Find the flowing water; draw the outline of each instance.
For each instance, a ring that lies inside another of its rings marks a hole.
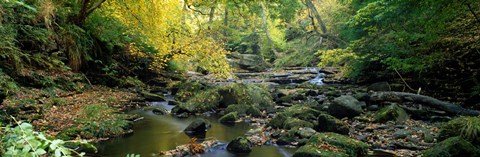
[[[127,154],[139,154],[142,156],[150,156],[161,151],[175,149],[176,146],[189,143],[190,139],[183,131],[196,117],[192,117],[181,119],[173,117],[169,115],[156,115],[149,111],[140,110],[133,110],[130,114],[138,114],[144,117],[144,119],[134,123],[134,134],[130,136],[115,138],[98,144],[99,151],[101,156],[116,157],[123,157]],[[209,117],[201,117],[209,120],[212,124],[206,135],[206,139],[215,139],[220,140],[223,144],[204,154],[201,156],[216,156],[220,157],[237,156],[226,151],[226,143],[235,138],[244,135],[250,128],[249,123],[237,123],[233,126],[224,125],[218,122],[218,117],[211,116]],[[251,153],[242,156],[280,157],[287,156],[291,156],[295,150],[293,149],[270,145],[268,146],[255,147]],[[154,105],[160,107],[163,106],[168,107],[165,102],[159,102]]]
[[[144,117],[144,119],[135,123],[133,127],[134,134],[130,136],[115,138],[101,143],[97,145],[101,156],[114,157],[123,157],[129,154],[139,154],[144,157],[153,155],[162,151],[172,150],[177,146],[189,143],[190,139],[183,131],[196,117],[183,118],[183,119],[173,117],[170,115],[157,115],[149,111],[138,109],[129,113],[132,114],[138,114]],[[214,148],[201,155],[211,157],[229,157],[240,156],[263,157],[278,157],[291,156],[296,149],[282,147],[273,145],[254,147],[251,153],[243,155],[236,155],[226,151],[226,144],[235,138],[243,135],[251,128],[248,123],[237,123],[233,126],[224,125],[218,122],[218,117],[212,116],[202,116],[201,118],[207,119],[212,123],[212,127],[207,131],[205,140],[212,139],[220,140],[223,144]],[[319,68],[305,68],[303,70],[317,73],[317,77],[308,82],[318,85],[323,85],[323,79],[325,74],[320,72]],[[154,102],[153,106],[164,108],[170,111],[174,107],[165,102]],[[173,100],[172,95],[166,95],[167,100]]]

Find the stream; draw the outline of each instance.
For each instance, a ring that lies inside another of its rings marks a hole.
[[[174,149],[176,146],[189,143],[190,138],[182,131],[197,117],[182,118],[182,119],[174,117],[170,115],[157,115],[149,111],[140,109],[129,112],[132,114],[138,114],[144,117],[144,119],[137,122],[133,125],[134,134],[130,136],[115,138],[101,143],[97,146],[101,156],[117,157],[124,156],[127,154],[139,154],[142,156],[151,156],[162,151]],[[212,126],[208,131],[206,135],[206,139],[215,139],[219,140],[223,143],[220,147],[216,147],[206,153],[202,154],[202,156],[216,156],[220,157],[231,156],[237,156],[226,151],[226,144],[235,137],[244,135],[250,128],[249,124],[243,122],[237,123],[233,126],[224,125],[218,122],[218,117],[214,116],[201,116],[211,122]],[[276,157],[291,156],[296,149],[287,148],[271,145],[267,146],[255,147],[248,156],[266,156]],[[167,102],[156,102],[154,106],[165,106]]]
[[[191,116],[188,118],[178,118],[171,115],[156,115],[150,110],[139,109],[128,112],[130,114],[137,114],[145,118],[144,119],[134,123],[133,127],[134,133],[130,136],[114,138],[97,144],[100,156],[115,157],[123,157],[129,154],[138,154],[142,156],[153,156],[160,152],[175,149],[176,146],[186,144],[190,141],[190,137],[186,135],[183,131],[194,119],[199,117]],[[210,121],[213,126],[207,131],[205,139],[199,139],[200,141],[214,139],[219,140],[222,144],[207,151],[200,156],[217,157],[241,156],[260,157],[284,157],[291,156],[295,152],[296,148],[289,148],[275,145],[257,146],[248,154],[242,155],[236,155],[231,153],[226,150],[226,146],[228,142],[239,136],[242,136],[251,128],[248,123],[243,122],[237,123],[231,127],[218,122],[219,116],[199,116]],[[317,76],[308,82],[319,85],[323,85],[323,73],[319,73],[317,69],[304,69],[307,71],[317,71]],[[170,111],[174,106],[171,106],[166,102],[153,102],[152,106],[166,109]],[[173,100],[173,96],[167,95],[167,100]]]

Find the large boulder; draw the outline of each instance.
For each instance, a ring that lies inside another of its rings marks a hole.
[[[253,146],[251,142],[245,137],[238,137],[233,140],[227,145],[227,150],[233,153],[243,154],[246,153],[250,153],[252,150],[252,146]]]
[[[219,119],[220,122],[225,124],[232,123],[233,123],[238,120],[237,112],[231,112],[223,116]]]
[[[283,111],[287,116],[297,118],[306,121],[313,121],[317,119],[318,114],[320,114],[320,112],[308,106],[303,104],[304,105],[294,105],[285,109],[285,111]]]
[[[278,114],[270,120],[268,124],[266,125],[271,127],[274,128],[283,128],[284,124],[287,119],[288,118],[286,114],[282,113],[280,113]]]
[[[168,111],[166,109],[162,108],[153,108],[152,110],[152,114],[153,113],[157,115],[163,115],[168,114]]]
[[[188,133],[199,132],[206,132],[208,128],[212,127],[211,126],[211,124],[208,120],[201,118],[197,118],[187,126],[184,130],[184,131]]]
[[[345,117],[352,118],[361,114],[362,110],[361,104],[358,100],[351,96],[341,96],[336,98],[335,98],[330,106],[329,105],[328,112],[329,114],[337,118],[343,118]]]
[[[141,94],[145,99],[147,101],[165,101],[165,99],[163,95],[156,94],[145,91],[142,91]]]
[[[333,132],[345,135],[348,135],[349,131],[349,128],[348,123],[347,123],[336,118],[330,115],[323,113],[318,116],[318,121],[315,127],[316,130],[322,132]]]
[[[293,157],[328,157],[335,156],[339,157],[358,156],[363,156],[367,154],[368,150],[368,146],[367,144],[349,137],[335,133],[319,133],[319,134],[312,136],[307,143],[307,144],[299,148],[293,155]]]
[[[430,149],[426,150],[423,154],[423,156],[428,157],[475,157],[480,156],[480,150],[476,147],[466,140],[460,137],[451,137],[437,144],[433,147]]]
[[[311,128],[315,126],[310,122],[296,118],[287,118],[284,123],[284,124],[283,128],[287,129],[291,129],[295,127],[309,127]]]
[[[384,123],[385,122],[390,121],[394,121],[398,124],[403,124],[409,117],[405,110],[397,105],[398,104],[392,104],[388,106],[383,108],[374,114],[374,122]]]
[[[239,84],[231,84],[214,88],[209,89],[205,91],[201,91],[197,93],[191,98],[187,100],[187,101],[176,106],[179,109],[171,110],[174,111],[182,111],[190,113],[203,113],[209,111],[216,111],[221,108],[228,108],[226,112],[238,112],[239,115],[245,114],[249,106],[254,106],[261,110],[266,110],[268,111],[274,109],[273,104],[274,104],[271,96],[269,92],[263,88],[254,85],[238,83]]]
[[[268,66],[261,56],[260,55],[252,54],[241,54],[241,57],[238,64],[242,69],[254,71],[259,72],[264,71]]]
[[[240,115],[246,115],[246,113],[247,109],[252,105],[242,104],[234,104],[230,105],[227,105],[229,106],[225,109],[225,113],[237,112]]]

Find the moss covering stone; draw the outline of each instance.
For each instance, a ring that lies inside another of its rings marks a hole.
[[[460,137],[451,137],[437,144],[433,147],[430,149],[426,150],[423,154],[423,156],[428,157],[475,157],[480,156],[480,150],[476,147],[466,140]]]
[[[348,123],[347,123],[336,118],[332,116],[325,113],[323,113],[318,116],[318,120],[316,126],[315,124],[315,128],[317,131],[324,132],[333,132],[341,134],[346,135],[350,132],[349,131]]]
[[[238,117],[237,112],[231,112],[221,117],[219,120],[221,123],[233,123],[238,120]]]
[[[253,144],[245,137],[238,137],[233,140],[227,145],[227,150],[234,153],[241,153],[239,154],[247,153],[251,152]]]
[[[284,112],[287,116],[297,118],[306,121],[313,121],[317,119],[317,115],[321,113],[320,112],[308,106],[304,105],[293,105],[293,106],[286,108]]]
[[[409,117],[405,110],[397,105],[395,104],[393,104],[383,108],[374,114],[374,122],[384,123],[385,122],[390,121],[394,121],[398,124],[403,124]]]
[[[300,149],[295,152],[293,156],[317,156],[321,157],[334,156],[338,155],[339,156],[363,156],[367,154],[368,150],[368,146],[367,144],[349,137],[335,133],[320,133],[311,137],[306,145],[301,147]]]
[[[344,149],[338,149],[337,147],[330,145],[326,144],[322,145],[308,145],[308,144],[299,148],[293,155],[293,157],[349,157],[349,156]],[[322,146],[325,148],[320,148]]]
[[[287,119],[288,118],[286,114],[282,113],[277,114],[274,118],[273,117],[267,125],[268,126],[275,128],[283,128],[284,124]]]
[[[273,109],[274,104],[271,97],[270,93],[266,90],[260,87],[254,85],[248,84],[243,84],[239,83],[237,84],[232,84],[208,89],[208,90],[196,93],[189,99],[185,103],[180,103],[178,108],[186,110],[187,112],[196,113],[203,113],[203,112],[216,110],[220,108],[226,108],[230,107],[229,112],[238,112],[238,114],[245,113],[249,106],[254,106],[261,110],[269,110]],[[230,106],[235,104],[242,105],[247,105],[247,107],[241,108],[245,106]]]
[[[308,127],[313,128],[314,125],[310,122],[296,118],[287,118],[284,123],[284,124],[283,128],[288,129],[290,129],[296,127]]]
[[[248,108],[250,108],[251,105],[241,104],[231,104],[233,105],[229,105],[225,110],[225,113],[237,112],[239,116],[240,115],[246,115],[246,112]]]
[[[254,106],[250,106],[246,111],[246,114],[253,117],[260,117],[262,116],[262,112],[258,108]]]

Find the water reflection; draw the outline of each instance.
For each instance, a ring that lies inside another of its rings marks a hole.
[[[145,119],[135,123],[134,127],[135,133],[130,136],[122,138],[117,138],[101,143],[97,146],[101,156],[123,157],[127,154],[139,154],[142,156],[152,156],[152,154],[168,150],[175,149],[176,146],[188,143],[190,139],[183,131],[196,117],[192,117],[184,119],[175,118],[168,115],[154,115],[151,111],[135,110],[132,114],[139,114],[145,117]],[[206,135],[206,139],[216,139],[225,143],[235,138],[244,134],[251,127],[246,123],[238,123],[233,126],[227,126],[219,123],[216,117],[201,117],[209,120],[212,124]],[[261,147],[255,147],[251,153],[244,156],[273,156],[291,156],[291,153],[295,150],[271,146],[263,146]],[[215,156],[219,157],[236,156],[226,151],[226,145],[221,145],[213,151],[208,152],[201,156]]]

